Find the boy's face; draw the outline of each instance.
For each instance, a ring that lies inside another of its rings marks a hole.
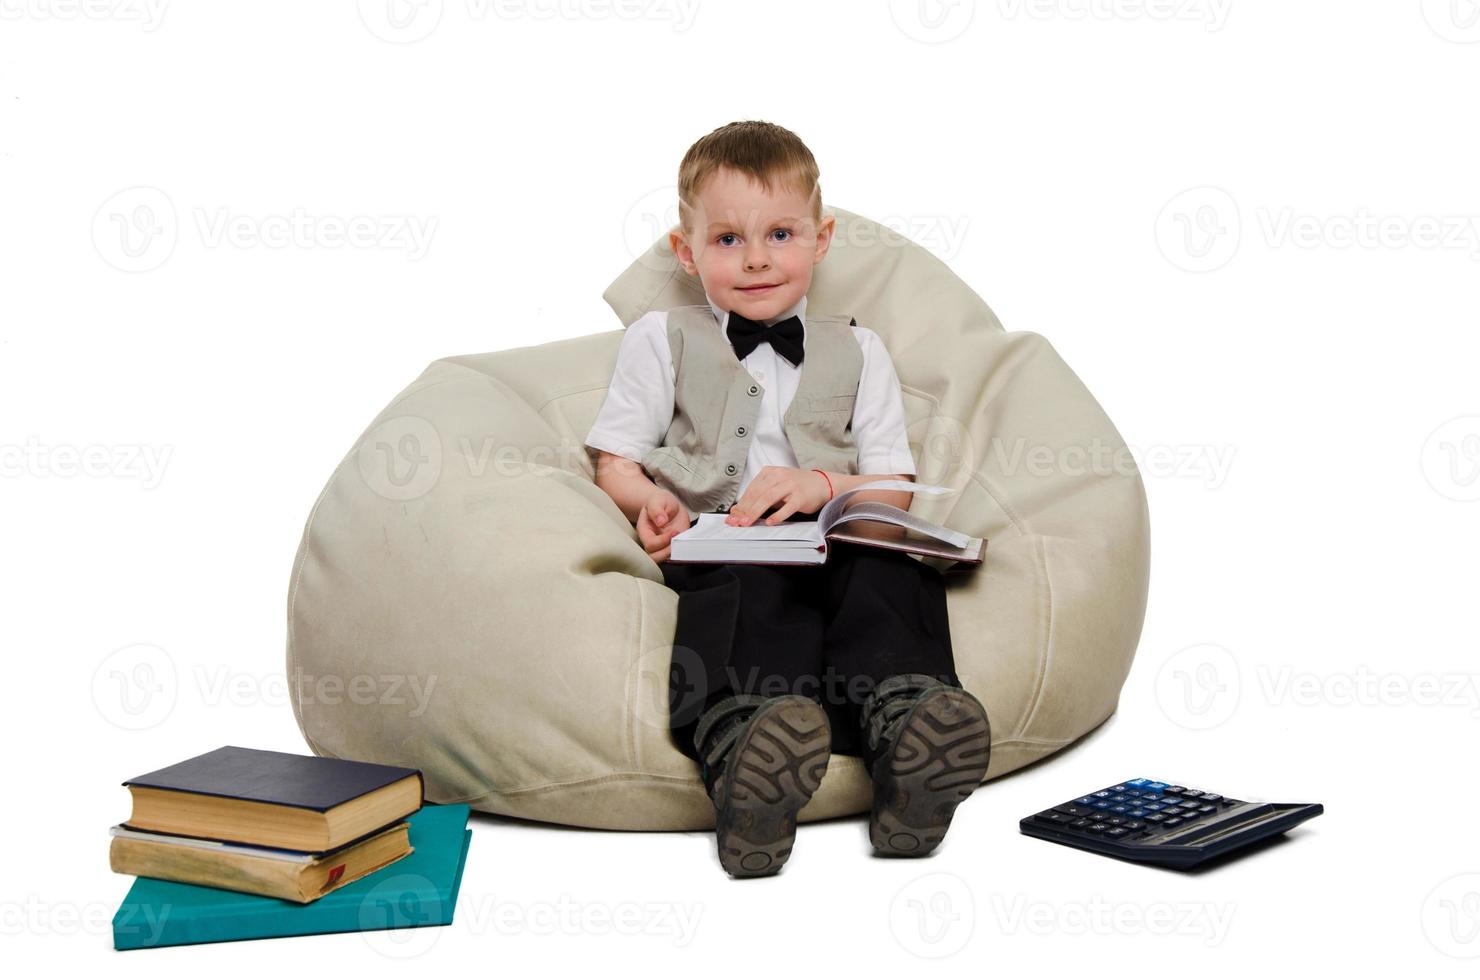
[[[812,218],[811,202],[801,193],[777,187],[772,194],[740,172],[722,168],[705,181],[692,204],[693,229],[670,231],[670,247],[685,270],[698,276],[711,299],[721,307],[758,322],[777,315],[795,304],[809,289],[814,266],[827,254],[836,221],[831,215],[816,223]]]

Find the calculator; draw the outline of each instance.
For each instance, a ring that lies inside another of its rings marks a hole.
[[[1123,859],[1181,869],[1233,852],[1285,831],[1324,812],[1322,804],[1250,802],[1171,783],[1139,778],[1115,784],[1021,819],[1019,828],[1023,834]]]

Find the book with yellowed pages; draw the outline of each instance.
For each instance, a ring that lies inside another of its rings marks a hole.
[[[124,782],[132,794],[133,812],[124,825],[131,830],[208,839],[226,843],[312,852],[331,851],[403,819],[422,807],[424,788],[422,773],[413,768],[229,746],[224,747]]]
[[[306,904],[412,853],[408,823],[402,821],[335,850],[324,852],[309,852],[231,844],[220,841],[136,831],[121,824],[110,828],[110,867],[115,872],[275,897]]]
[[[701,513],[691,527],[672,537],[669,561],[677,563],[742,563],[792,565],[822,564],[827,561],[830,543],[845,542],[906,552],[973,565],[983,562],[986,541],[927,521],[898,507],[871,500],[846,503],[859,492],[878,490],[895,490],[933,495],[952,492],[950,488],[901,480],[870,481],[832,498],[814,519],[788,520],[770,526],[758,521],[748,526],[729,526],[726,513]]]

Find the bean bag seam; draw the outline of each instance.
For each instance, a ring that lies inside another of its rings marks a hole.
[[[694,786],[702,791],[702,783],[698,775],[689,776],[654,773],[639,769],[610,773],[600,776],[586,777],[560,782],[550,782],[522,788],[498,790],[449,802],[467,802],[489,796],[527,796],[577,787],[616,781],[629,782],[639,780],[647,780],[660,783],[675,783]],[[855,756],[833,755],[841,768],[861,768],[863,762]]]
[[[1040,638],[1036,672],[1031,689],[1032,693],[1015,730],[1015,738],[1021,738],[1031,723],[1042,700],[1050,657],[1053,619],[1053,592],[1047,566],[1046,553],[1041,536],[1032,535],[1035,558],[1034,568],[1038,573],[1040,589],[1040,598],[1043,603],[1044,615]]]
[[[630,769],[640,769],[637,752],[636,726],[637,722],[636,713],[633,709],[632,669],[630,666],[626,678],[623,708],[626,717],[623,729],[627,763]],[[639,576],[628,576],[636,607],[635,624],[629,622],[629,636],[632,632],[630,626],[635,625],[635,633],[636,641],[633,645],[639,653],[634,666],[640,667],[642,659],[641,655],[643,636],[644,602],[642,590],[638,584]]]

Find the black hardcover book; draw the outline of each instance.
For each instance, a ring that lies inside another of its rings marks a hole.
[[[322,812],[413,775],[423,779],[419,769],[231,746],[224,747],[123,782],[124,786],[168,790],[314,810]]]
[[[336,849],[417,811],[424,801],[425,781],[419,769],[231,746],[224,747],[124,782],[133,797],[133,811],[125,825],[131,829],[283,849],[318,852]]]

